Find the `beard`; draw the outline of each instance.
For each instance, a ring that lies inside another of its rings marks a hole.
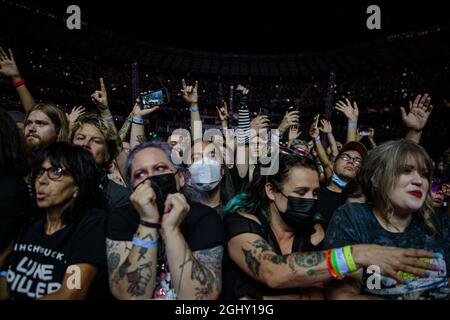
[[[27,145],[33,154],[35,154],[45,147],[46,146],[52,142],[50,141],[43,141],[40,137],[34,136],[28,136],[27,135],[26,140]]]

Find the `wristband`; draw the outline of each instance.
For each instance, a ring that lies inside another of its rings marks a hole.
[[[355,122],[349,122],[348,124],[348,128],[351,129],[356,129],[357,127],[357,123]]]
[[[344,257],[349,268],[349,271],[352,273],[356,271],[357,271],[357,267],[352,256],[351,246],[345,246],[343,249]]]
[[[331,260],[333,268],[338,275],[340,276],[342,275],[342,271],[339,268],[336,257],[336,249],[333,249],[331,255]]]
[[[336,268],[335,268],[340,275],[345,276],[345,275],[350,273],[350,270],[347,263],[343,252],[343,248],[338,248],[334,250],[334,254],[336,263]]]
[[[22,79],[18,80],[12,80],[12,85],[16,88],[17,88],[24,85],[25,83],[26,82]]]
[[[191,107],[190,110],[192,112],[198,112],[199,111],[198,107]]]
[[[144,123],[144,119],[135,117],[134,116],[131,120],[132,123],[137,124],[143,125]]]
[[[135,235],[134,236],[132,242],[135,245],[144,248],[148,249],[156,247],[158,243],[158,240],[153,240],[149,241],[140,239]]]
[[[113,120],[113,116],[109,116],[105,118],[106,121],[111,124],[111,123],[115,122]]]
[[[317,137],[316,135],[315,139],[314,137],[315,141],[320,141],[321,139],[319,134]]]
[[[151,228],[160,228],[161,226],[161,224],[157,223],[152,223],[141,220],[140,223],[141,225]]]
[[[0,278],[6,278],[8,273],[8,271],[0,271]]]
[[[333,265],[332,259],[333,253],[333,249],[329,249],[326,253],[326,260],[329,273],[335,278],[338,279],[342,279],[343,277],[337,273]]]

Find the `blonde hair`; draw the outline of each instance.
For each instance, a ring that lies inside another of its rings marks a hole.
[[[73,143],[74,138],[75,134],[82,126],[86,124],[90,124],[99,130],[103,136],[105,140],[106,145],[109,158],[103,165],[108,168],[115,157],[118,149],[120,146],[120,139],[117,134],[113,128],[105,119],[100,116],[96,114],[89,113],[81,116],[75,121],[71,128],[70,133],[70,142]]]
[[[39,103],[34,106],[26,116],[25,122],[27,120],[30,114],[34,111],[39,111],[43,112],[46,116],[50,118],[55,127],[56,137],[56,141],[61,142],[69,142],[69,123],[66,116],[65,112],[60,109],[60,108],[53,104],[47,103]]]
[[[418,169],[427,169],[427,174],[426,178],[431,186],[433,164],[431,159],[423,147],[410,140],[404,139],[386,142],[376,147],[370,152],[358,174],[357,179],[361,186],[363,194],[366,196],[368,203],[380,205],[380,209],[383,220],[388,224],[392,225],[391,220],[394,213],[394,208],[389,195],[402,171],[402,167],[407,163],[409,159],[414,159],[417,165]],[[422,217],[425,224],[433,233],[438,233],[432,221],[434,210],[430,193],[428,189],[425,201],[418,213]]]

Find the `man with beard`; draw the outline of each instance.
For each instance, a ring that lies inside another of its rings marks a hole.
[[[69,130],[68,122],[64,112],[54,105],[46,103],[40,103],[31,109],[25,119],[25,126],[24,131],[26,142],[31,151],[33,157],[44,147],[56,141],[68,142]]]
[[[344,203],[342,192],[344,188],[350,180],[354,179],[361,166],[363,160],[367,155],[367,149],[360,142],[352,141],[345,144],[340,151],[333,166],[333,174],[331,180],[328,185],[319,189],[318,196],[318,211],[322,217],[321,224],[325,231],[335,209],[336,209]]]

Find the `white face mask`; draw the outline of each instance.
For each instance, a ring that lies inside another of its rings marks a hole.
[[[203,159],[192,163],[192,164],[189,168],[191,175],[192,182],[199,188],[203,191],[210,191],[217,187],[220,182],[222,178],[221,173],[221,164],[216,161],[206,157]]]

